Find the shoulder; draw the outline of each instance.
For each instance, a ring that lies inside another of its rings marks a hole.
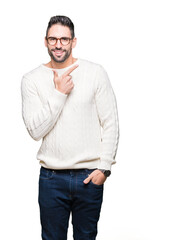
[[[104,67],[100,64],[99,63],[95,63],[91,61],[82,59],[80,59],[81,63],[81,68],[82,66],[81,70],[84,66],[84,70],[83,68],[84,71],[85,69],[88,74],[92,74],[95,78],[95,79],[98,83],[99,84],[110,84],[110,82],[108,74]]]
[[[39,66],[35,68],[32,70],[31,70],[23,75],[23,79],[24,78],[32,80],[33,79],[34,81],[34,79],[42,74],[43,74],[43,70],[42,65],[39,65]]]
[[[38,83],[39,80],[40,82],[40,79],[43,79],[44,73],[44,67],[43,69],[42,65],[37,66],[39,67],[34,68],[34,69],[29,71],[23,75],[21,81],[21,85],[27,87],[31,87],[35,89],[36,89],[36,87]]]
[[[84,67],[88,68],[90,72],[90,70],[100,71],[104,71],[104,69],[102,65],[98,63],[95,63],[91,61],[84,59],[80,59],[81,66]]]
[[[22,89],[27,88],[27,89],[29,88],[36,89],[36,85],[39,78],[40,79],[43,73],[43,70],[41,65],[39,66],[34,69],[29,71],[23,75],[21,81],[21,85]]]

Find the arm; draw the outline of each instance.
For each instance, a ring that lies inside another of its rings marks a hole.
[[[48,98],[46,104],[43,104],[38,96],[36,87],[33,81],[24,77],[23,76],[21,83],[22,106],[22,116],[26,127],[30,135],[34,140],[38,141],[46,135],[52,129],[61,113],[62,110],[68,95],[60,92],[56,89],[53,89],[52,93],[51,94]]]
[[[102,127],[102,136],[101,149],[100,160],[101,158],[100,164],[97,169],[102,169],[111,170],[111,165],[117,162],[115,160],[118,145],[119,137],[119,131],[118,116],[117,109],[116,98],[106,71],[100,65],[97,75],[97,86],[95,96],[96,105],[99,119],[101,127]]]

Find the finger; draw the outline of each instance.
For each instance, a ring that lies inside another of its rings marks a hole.
[[[91,178],[97,175],[99,175],[97,174],[101,172],[97,169],[96,169],[90,173]]]
[[[58,72],[56,70],[52,70],[54,74],[55,77],[58,77]]]
[[[72,78],[72,76],[70,75],[68,75],[63,78],[68,80]]]
[[[86,184],[90,182],[91,181],[91,177],[90,176],[86,178],[83,182]]]
[[[63,77],[67,76],[68,75],[80,65],[74,65],[74,66],[68,69],[63,75]]]
[[[72,76],[67,76],[64,78],[66,82],[69,82],[72,78]]]

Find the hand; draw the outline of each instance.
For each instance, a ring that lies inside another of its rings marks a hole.
[[[65,73],[60,76],[58,76],[58,72],[55,70],[53,70],[54,74],[54,80],[55,88],[59,91],[65,94],[69,94],[73,88],[74,86],[74,85],[71,79],[72,77],[73,76],[69,75],[72,71],[78,67],[79,65],[75,64],[77,65],[75,65],[67,70]]]
[[[94,170],[83,182],[86,184],[90,182],[91,180],[94,184],[101,185],[105,182],[107,177],[99,170],[97,169],[98,170]]]

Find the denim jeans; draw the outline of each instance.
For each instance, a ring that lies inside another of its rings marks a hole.
[[[101,207],[103,199],[104,184],[100,185],[96,185],[91,180],[88,184],[84,184],[83,181],[94,169],[79,169],[59,170],[55,170],[47,169],[41,166],[40,170],[39,183],[39,194],[38,199],[40,210],[40,218],[42,230],[42,240],[67,240],[67,233],[69,221],[70,213],[72,214],[73,236],[74,240],[95,240],[97,233],[97,223],[99,219]]]

